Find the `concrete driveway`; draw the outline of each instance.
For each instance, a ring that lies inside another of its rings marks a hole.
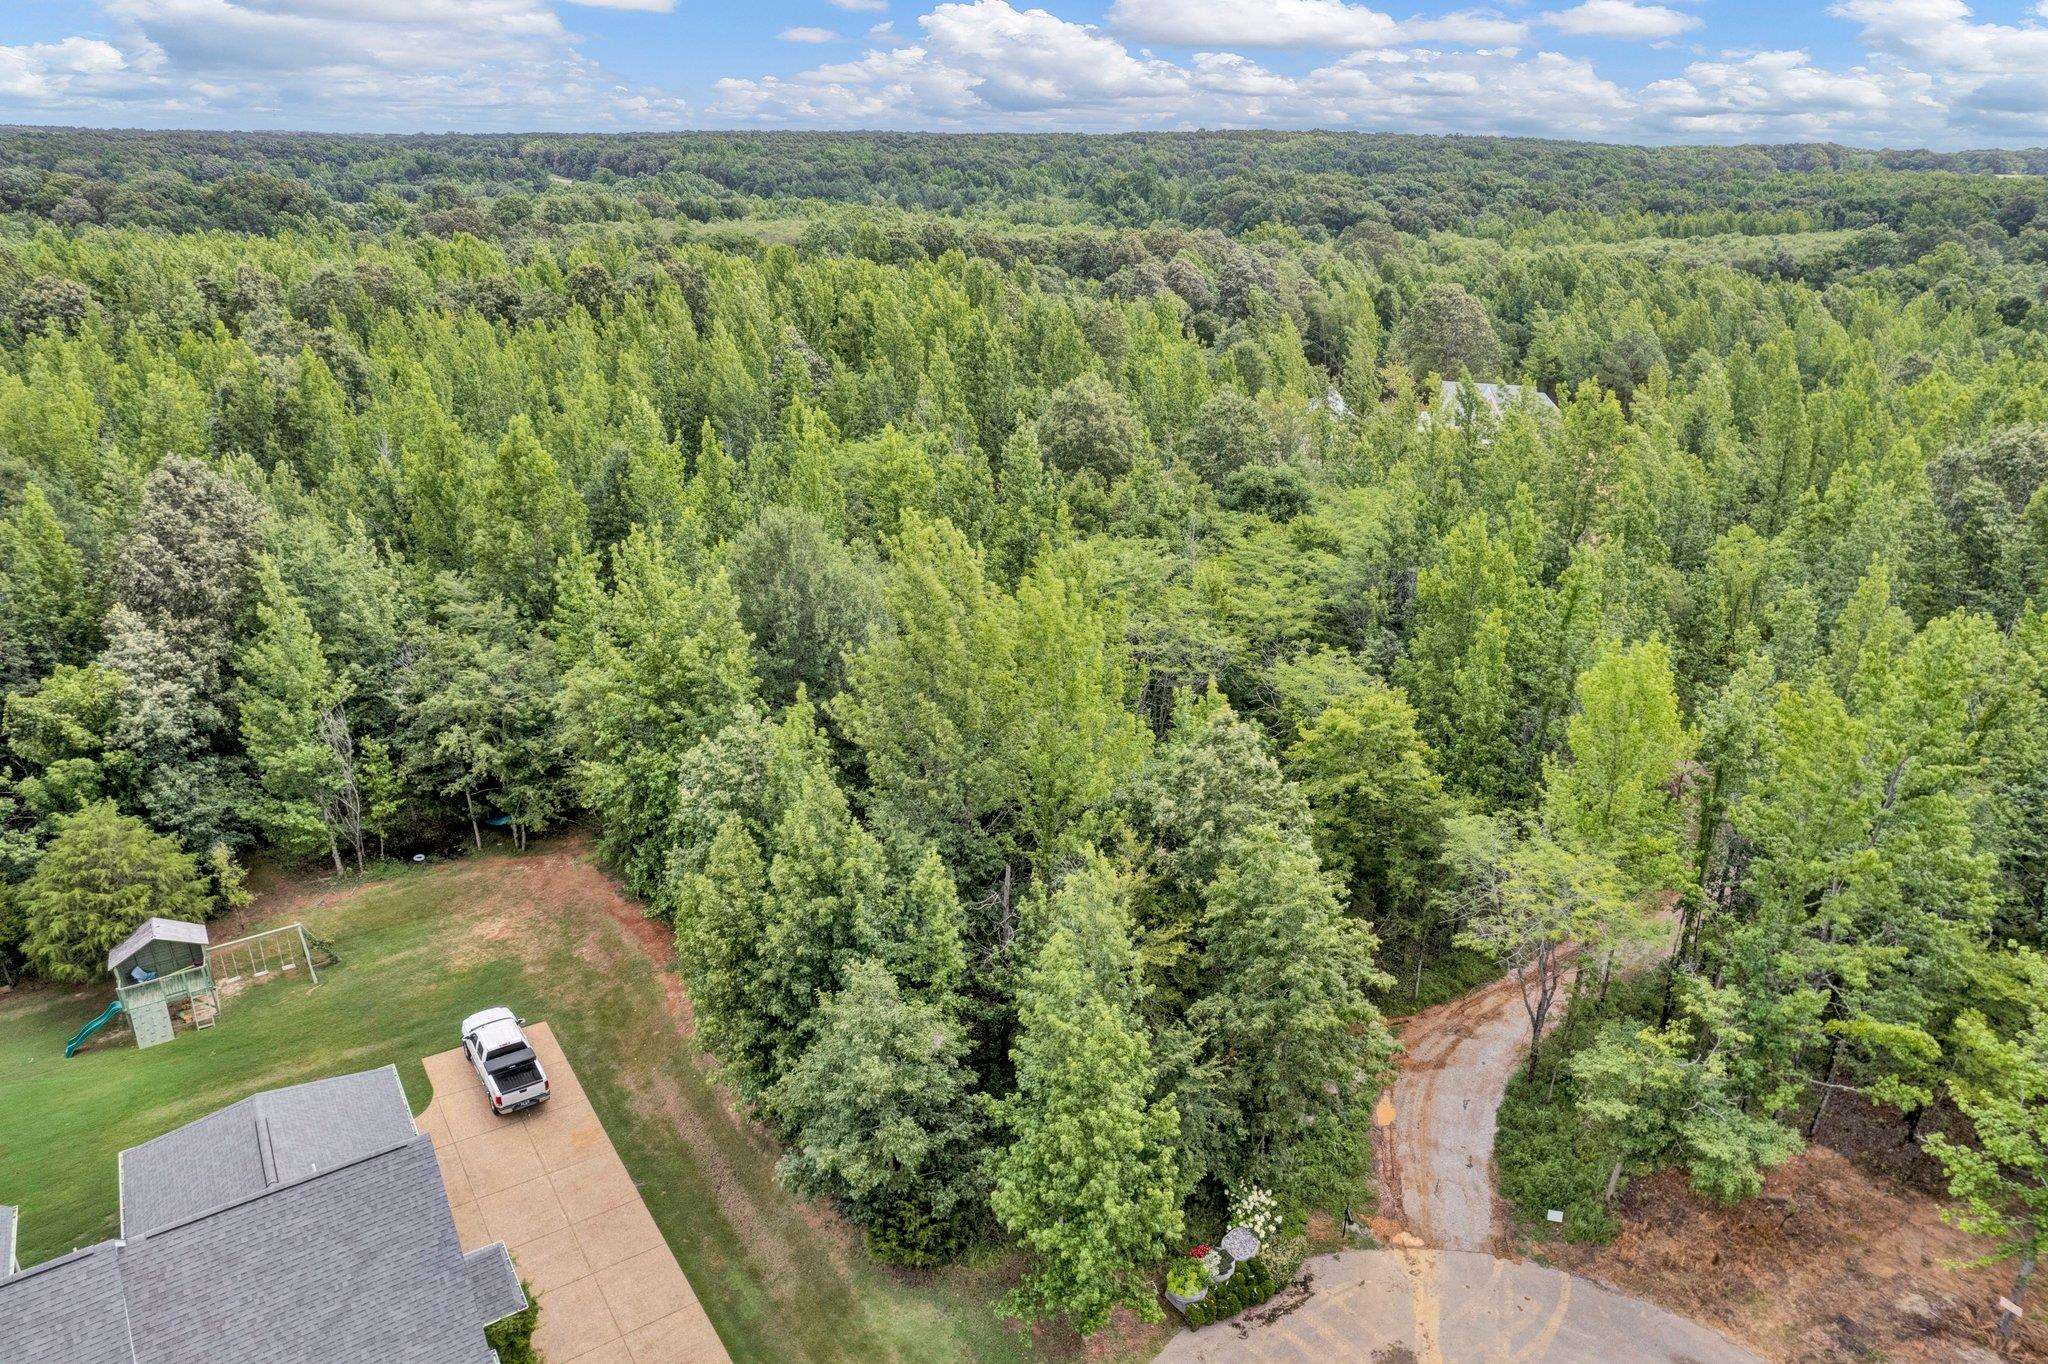
[[[418,1123],[433,1138],[463,1251],[502,1240],[542,1306],[534,1344],[547,1364],[704,1364],[729,1358],[547,1024],[527,1025],[527,1035],[549,1078],[553,1097],[535,1109],[501,1118],[493,1113],[472,1068],[459,1047],[424,1059],[435,1095]]]
[[[1412,1249],[1344,1252],[1310,1261],[1315,1292],[1288,1310],[1288,1293],[1241,1319],[1177,1335],[1157,1357],[1161,1362],[1370,1360],[1378,1364],[1464,1364],[1481,1361],[1521,1364],[1761,1364],[1760,1358],[1706,1327],[1558,1270],[1479,1253]]]

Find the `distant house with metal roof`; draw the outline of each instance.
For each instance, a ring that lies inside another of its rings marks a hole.
[[[230,1364],[237,1361],[365,1360],[487,1364],[495,1359],[483,1328],[525,1308],[527,1301],[503,1242],[463,1254],[432,1143],[413,1123],[394,1067],[260,1093],[126,1152],[120,1156],[121,1236],[27,1268],[0,1276],[0,1354],[50,1364]],[[0,1238],[11,1251],[13,1210],[3,1209]]]
[[[1539,388],[1532,385],[1467,382],[1440,380],[1436,401],[1417,416],[1417,429],[1426,429],[1440,422],[1453,427],[1465,424],[1482,409],[1495,419],[1514,407],[1527,405],[1540,412],[1558,413],[1557,403]]]

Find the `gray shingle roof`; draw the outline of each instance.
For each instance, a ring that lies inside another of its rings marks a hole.
[[[394,1066],[256,1094],[121,1154],[122,1235],[132,1237],[410,1140],[416,1131]]]
[[[123,1264],[132,1318],[150,1325],[135,1341],[137,1364],[249,1364],[280,1360],[378,1360],[401,1364],[483,1364],[492,1356],[483,1336],[469,1267],[459,1245],[430,1138],[422,1134],[400,1147],[276,1189],[236,1206],[172,1226],[124,1247]]]
[[[0,1353],[45,1364],[271,1364],[276,1361],[389,1361],[393,1364],[487,1364],[493,1357],[483,1337],[483,1325],[525,1305],[502,1243],[465,1256],[461,1251],[430,1137],[418,1134],[395,1146],[122,1242],[104,1243],[0,1281]]]
[[[44,1263],[0,1281],[0,1346],[7,1358],[62,1364],[132,1364],[128,1312],[123,1287],[118,1242],[105,1242]]]
[[[510,1255],[503,1243],[496,1243],[468,1253],[464,1258],[477,1313],[476,1320],[479,1327],[489,1325],[525,1309],[528,1303]]]
[[[209,940],[206,928],[200,923],[155,917],[146,920],[120,944],[110,951],[107,960],[108,968],[118,975],[122,963],[151,942],[166,941],[205,945]]]

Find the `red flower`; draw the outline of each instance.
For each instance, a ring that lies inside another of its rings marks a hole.
[[[1187,1252],[1188,1258],[1199,1260],[1204,1258],[1210,1253],[1211,1247],[1206,1244],[1201,1244]]]

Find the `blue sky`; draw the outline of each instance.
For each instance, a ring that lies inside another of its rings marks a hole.
[[[366,131],[767,127],[1079,130],[1254,126],[1511,133],[1643,142],[1843,141],[1851,144],[1944,147],[2048,144],[2048,0],[1827,0],[1814,4],[1727,0],[1536,0],[1399,4],[1381,0],[514,0],[0,0],[0,121],[135,126],[311,128]]]

